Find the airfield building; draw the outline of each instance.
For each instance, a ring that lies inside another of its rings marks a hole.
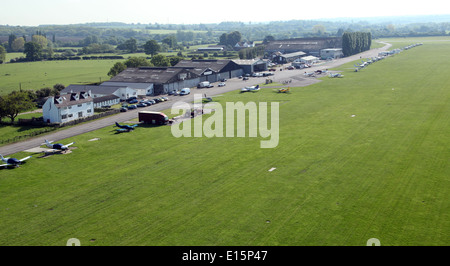
[[[43,115],[44,122],[49,123],[62,123],[67,122],[81,118],[91,116],[94,114],[94,104],[93,99],[90,91],[86,92],[81,92],[62,95],[53,97],[49,97],[42,107]]]
[[[295,38],[291,39],[279,40],[272,41],[267,44],[265,49],[265,53],[268,58],[273,54],[278,52],[282,54],[287,54],[299,52],[303,52],[308,55],[319,56],[322,49],[333,48],[342,48],[342,38],[338,37],[334,37],[330,38]]]

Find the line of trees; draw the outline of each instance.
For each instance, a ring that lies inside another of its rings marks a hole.
[[[350,56],[370,49],[372,41],[372,37],[370,32],[344,32],[342,36],[342,48],[344,56]]]
[[[243,49],[239,51],[239,58],[242,59],[253,59],[260,56],[263,56],[265,51],[265,46],[261,45],[259,46],[248,48]]]

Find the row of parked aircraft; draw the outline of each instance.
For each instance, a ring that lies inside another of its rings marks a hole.
[[[0,168],[9,167],[19,167],[25,161],[32,157],[33,156],[28,156],[24,158],[20,159],[14,158],[4,158],[0,153],[0,159],[5,163],[0,165]],[[65,145],[60,143],[53,144],[53,141],[51,141],[45,140],[45,143],[42,143],[42,145],[46,145],[49,149],[45,151],[48,152],[58,152],[56,151],[66,152],[69,148],[69,146],[73,145],[75,142],[70,143]]]
[[[45,142],[41,144],[46,146],[49,149],[45,151],[46,153],[55,152],[64,152],[68,151],[70,146],[74,144],[76,142],[72,142],[67,144],[55,143],[55,144],[51,141],[45,140]],[[7,157],[7,158],[3,157],[0,153],[0,158],[2,161],[4,163],[0,165],[0,168],[9,167],[14,167],[14,168],[18,167],[22,164],[27,160],[31,158],[33,156],[28,156],[24,158],[20,159]],[[116,126],[120,128],[116,131],[123,132],[128,132],[134,130],[134,128],[139,125],[138,124],[134,125],[120,125],[120,124],[116,122]]]

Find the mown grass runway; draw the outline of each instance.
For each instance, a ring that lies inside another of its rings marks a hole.
[[[41,158],[37,154],[19,169],[0,170],[0,245],[65,245],[69,238],[78,238],[82,245],[302,245],[347,245],[364,246],[369,238],[378,238],[382,245],[448,245],[449,223],[449,173],[450,86],[449,67],[450,44],[445,42],[429,42],[421,46],[376,63],[355,74],[350,64],[340,67],[345,77],[341,79],[324,78],[323,82],[303,88],[291,88],[291,94],[277,94],[270,88],[251,94],[229,93],[215,99],[221,103],[233,101],[280,102],[280,143],[275,149],[260,149],[260,138],[173,138],[170,127],[140,127],[130,133],[115,134],[112,127],[84,134],[61,142],[76,141],[72,153]]]

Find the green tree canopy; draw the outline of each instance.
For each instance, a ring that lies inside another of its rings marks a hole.
[[[133,38],[131,38],[127,40],[122,44],[118,45],[117,48],[121,50],[125,50],[131,53],[135,53],[137,50],[137,40]]]
[[[151,62],[154,66],[171,66],[169,59],[166,56],[159,54],[152,57]]]
[[[111,77],[111,78],[116,76],[118,74],[125,70],[128,67],[122,62],[118,62],[114,64],[114,65],[110,70],[107,75]]]
[[[42,47],[38,43],[32,42],[27,42],[24,46],[24,52],[28,61],[37,61],[41,59],[42,57]]]
[[[143,66],[152,66],[152,64],[144,57],[139,57],[133,56],[135,57],[131,57],[127,60],[126,60],[124,64],[129,68],[135,68]]]
[[[177,45],[177,41],[176,36],[172,34],[173,35],[170,35],[163,39],[162,42],[163,43],[167,44],[170,48],[172,48],[176,46]]]
[[[157,54],[161,49],[161,47],[156,40],[150,40],[145,43],[144,48],[145,53],[150,55],[153,56]]]
[[[6,57],[6,49],[2,46],[0,44],[0,64],[1,64],[5,61]]]
[[[233,46],[237,43],[241,41],[242,37],[241,33],[238,31],[233,31],[233,32],[226,34],[228,33],[225,33],[220,36],[220,40],[219,44],[222,45],[226,45]]]
[[[13,123],[18,114],[22,113],[20,112],[28,111],[36,107],[36,104],[32,101],[34,100],[29,92],[25,91],[13,91],[5,97],[3,98],[4,102],[3,102],[6,106],[5,110],[4,111],[5,116],[10,118]]]

